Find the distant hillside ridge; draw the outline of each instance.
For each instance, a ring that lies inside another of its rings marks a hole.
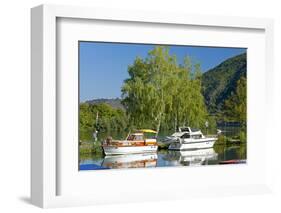
[[[107,98],[102,98],[98,99],[95,99],[86,101],[86,103],[91,104],[98,104],[105,103],[109,105],[114,108],[119,109],[125,110],[124,106],[122,105],[121,100],[120,98],[111,98],[113,99]]]
[[[226,99],[235,91],[237,86],[237,82],[242,76],[246,78],[247,66],[247,59],[246,53],[244,53],[233,57],[226,60],[217,66],[204,73],[202,76],[202,90],[209,113],[217,113],[221,110]]]

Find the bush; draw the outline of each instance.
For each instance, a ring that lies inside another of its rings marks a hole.
[[[215,143],[218,144],[225,144],[227,141],[227,137],[223,135],[219,135],[218,138],[217,142]]]
[[[240,142],[242,143],[246,143],[247,137],[245,132],[243,131],[241,131],[239,135]]]

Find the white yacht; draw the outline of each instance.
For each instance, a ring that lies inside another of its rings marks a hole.
[[[170,141],[169,149],[172,150],[182,150],[195,149],[208,148],[212,148],[217,139],[216,137],[205,137],[201,131],[200,129],[195,129],[188,127],[180,127],[178,132],[176,132],[169,137]]]

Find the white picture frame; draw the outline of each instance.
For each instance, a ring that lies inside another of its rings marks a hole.
[[[259,121],[264,120],[266,130],[264,136],[266,140],[265,148],[269,147],[268,130],[272,117],[271,111],[272,103],[272,97],[270,93],[272,89],[273,69],[273,21],[269,19],[205,16],[199,15],[156,13],[140,11],[130,11],[64,6],[42,5],[31,9],[31,54],[32,58],[31,67],[31,80],[32,84],[31,93],[32,100],[31,107],[31,181],[31,197],[32,203],[43,208],[64,206],[87,205],[103,203],[126,202],[136,202],[144,200],[155,200],[184,198],[202,196],[224,195],[262,193],[270,191],[270,183],[271,177],[269,153],[263,157],[267,159],[261,168],[255,168],[255,174],[264,173],[263,177],[251,183],[248,181],[229,184],[206,185],[200,186],[195,182],[194,187],[188,186],[174,189],[168,186],[163,192],[156,187],[147,194],[139,189],[135,191],[129,189],[107,195],[99,188],[96,194],[85,193],[87,189],[78,193],[60,194],[58,188],[61,183],[60,174],[62,169],[58,162],[61,158],[57,142],[58,138],[57,125],[58,109],[58,90],[60,82],[57,77],[57,71],[58,67],[57,54],[58,47],[57,38],[58,21],[60,18],[72,20],[76,19],[83,20],[117,21],[121,24],[127,22],[136,23],[152,23],[156,26],[158,25],[171,27],[176,26],[196,26],[215,29],[215,28],[231,30],[256,30],[264,33],[262,39],[264,43],[262,49],[262,61],[261,75],[267,78],[254,80],[264,80],[265,87],[261,87],[260,91],[264,94],[260,109],[255,111],[256,115],[267,110],[266,116],[258,117]],[[169,170],[179,176],[182,174],[183,169],[174,169],[166,168],[157,173],[168,179]],[[134,172],[142,178],[146,175],[143,170],[126,171],[126,175],[135,177]],[[123,171],[113,171],[114,177],[120,178]],[[127,193],[131,196],[124,199],[117,193]],[[247,174],[247,166],[239,169]],[[207,170],[201,174],[211,174],[211,170]],[[104,171],[100,171],[99,178],[105,175]],[[228,167],[230,173],[234,172],[233,167]],[[170,192],[170,196],[163,196],[166,192]],[[77,184],[70,182],[68,186]],[[73,147],[72,152],[78,152]],[[96,174],[91,173],[91,179]],[[195,167],[195,172],[200,173]],[[87,177],[87,172],[82,175]],[[252,102],[250,106],[255,106]],[[153,176],[154,172],[150,171]],[[250,89],[250,93],[254,92]]]

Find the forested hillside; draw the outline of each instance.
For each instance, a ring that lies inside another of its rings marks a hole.
[[[212,69],[204,73],[202,77],[202,85],[203,93],[204,97],[209,113],[214,114],[220,113],[223,110],[225,102],[231,95],[231,94],[235,93],[237,87],[237,83],[242,77],[246,77],[246,69],[247,65],[246,61],[246,53],[228,59]]]
[[[121,99],[119,98],[102,98],[98,99],[95,99],[86,101],[86,103],[90,104],[91,105],[105,103],[116,109],[120,109],[125,110],[123,104],[122,106]]]

